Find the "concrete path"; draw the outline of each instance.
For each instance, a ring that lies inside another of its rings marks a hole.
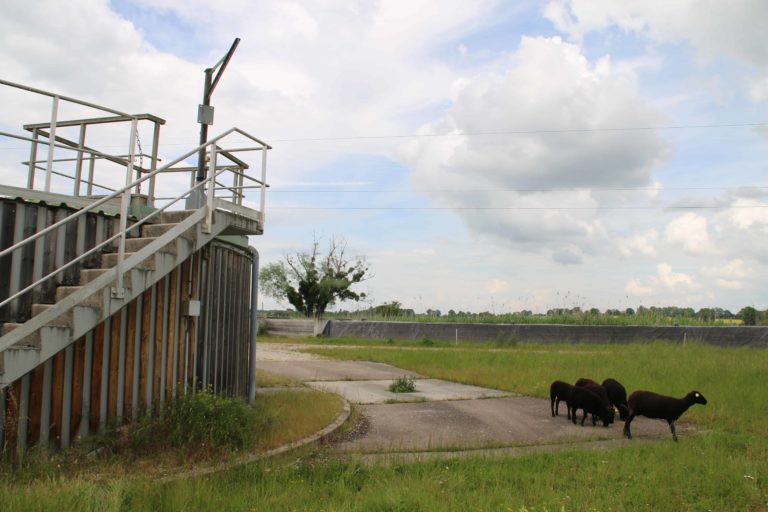
[[[368,458],[401,453],[413,459],[415,453],[454,454],[464,451],[468,454],[521,454],[539,450],[550,451],[575,444],[585,447],[620,446],[634,441],[624,440],[622,433],[623,422],[618,421],[608,427],[592,426],[589,417],[584,426],[576,425],[566,419],[564,403],[560,408],[563,415],[551,417],[549,400],[515,395],[501,391],[434,379],[426,379],[414,373],[381,363],[329,360],[295,353],[300,346],[289,347],[270,343],[261,345],[257,353],[257,367],[262,370],[286,376],[303,382],[308,386],[337,393],[358,406],[362,419],[361,424],[334,446],[342,454]],[[637,440],[672,439],[666,422],[637,418],[632,423],[633,434]],[[387,388],[393,380],[404,375],[415,376],[417,393],[390,393]],[[691,429],[685,425],[678,425],[678,433],[683,435]]]

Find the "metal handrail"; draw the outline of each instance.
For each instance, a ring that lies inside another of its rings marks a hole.
[[[119,232],[67,263],[59,267],[37,281],[29,285],[15,294],[0,302],[0,308],[4,306],[40,285],[49,279],[74,265],[92,254],[97,252],[123,235],[123,232]],[[201,182],[174,198],[167,204],[161,208],[157,209],[130,226],[126,231],[131,231],[138,228],[152,218],[161,213],[170,206],[188,195],[198,188],[206,184],[206,182]],[[217,174],[224,173],[224,169]],[[65,221],[71,220],[68,216]]]
[[[207,142],[187,152],[165,165],[149,173],[119,189],[109,195],[103,197],[75,213],[57,222],[4,250],[0,251],[0,257],[4,256],[48,233],[84,214],[90,211],[112,199],[116,198],[125,192],[137,185],[166,170],[170,167],[188,158],[201,150],[206,148],[230,134],[236,132],[242,135],[249,136],[249,135],[235,127],[233,127]],[[259,141],[254,136],[253,141]],[[272,148],[267,145],[267,150]]]

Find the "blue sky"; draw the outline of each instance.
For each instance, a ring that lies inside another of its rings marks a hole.
[[[740,308],[747,305],[768,309],[766,174],[768,126],[697,128],[693,125],[768,123],[768,58],[761,21],[768,19],[768,4],[760,0],[647,2],[623,0],[478,1],[388,0],[330,1],[74,0],[64,5],[59,2],[11,3],[0,22],[4,78],[134,112],[150,112],[166,119],[161,151],[167,159],[197,145],[195,115],[202,87],[202,70],[218,61],[236,36],[243,40],[214,96],[216,119],[212,134],[236,125],[271,143],[266,233],[251,240],[266,264],[310,245],[313,238],[345,237],[352,252],[366,256],[375,275],[360,288],[370,296],[365,304],[340,304],[351,309],[397,300],[417,310],[544,311],[553,307],[627,308],[643,305]],[[285,307],[265,298],[266,307]]]

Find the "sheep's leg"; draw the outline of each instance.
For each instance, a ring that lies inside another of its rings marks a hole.
[[[567,413],[567,417],[570,421],[572,415],[570,405],[569,407],[566,401]]]
[[[553,398],[551,400],[551,411],[552,417],[556,416],[556,400],[557,399]]]
[[[625,422],[623,433],[628,439],[632,439],[631,428],[630,430],[630,425],[634,417],[634,413],[630,412]]]
[[[674,421],[669,421],[669,425],[671,430],[674,441],[677,442],[678,440],[676,433],[675,425]]]
[[[577,415],[577,409],[574,407],[575,408],[571,409],[571,419],[574,425],[575,423],[576,425],[577,418],[576,413]]]

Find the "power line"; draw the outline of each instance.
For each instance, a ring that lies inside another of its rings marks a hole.
[[[550,129],[531,129],[509,130],[442,133],[357,135],[322,137],[302,137],[277,139],[263,138],[271,143],[320,142],[341,141],[401,139],[419,138],[464,137],[482,136],[515,135],[587,133],[648,131],[661,130],[710,129],[768,127],[768,122],[754,122],[750,123],[729,123],[695,124],[649,126],[629,127],[609,127]],[[188,146],[198,143],[188,142],[162,143],[162,146]],[[25,149],[20,147],[0,147],[0,150],[7,149]],[[104,147],[124,147],[124,145],[105,145]],[[233,144],[250,144],[247,140]]]
[[[280,139],[271,139],[270,143],[289,142],[314,142],[360,140],[420,138],[466,136],[520,135],[537,134],[556,134],[579,133],[612,132],[696,129],[737,128],[750,127],[759,127],[768,126],[768,122],[758,122],[754,123],[729,123],[707,124],[674,125],[627,127],[581,128],[559,129],[530,129],[449,133],[423,134],[395,134],[325,137],[292,138]]]
[[[596,187],[533,188],[455,189],[416,189],[412,190],[404,189],[280,189],[274,186],[270,188],[270,194],[279,193],[386,193],[423,192],[427,193],[434,192],[460,192],[464,193],[481,192],[576,192],[583,191],[592,192],[625,191],[635,191],[639,192],[650,191],[664,192],[669,191],[726,190],[745,188],[756,189],[768,189],[768,186],[737,185],[733,186],[701,187]]]
[[[530,211],[548,210],[581,211],[624,210],[683,210],[687,209],[700,210],[752,209],[768,208],[768,205],[739,205],[717,206],[689,205],[674,205],[672,206],[611,206],[589,207],[552,207],[548,206],[536,207],[412,207],[346,207],[342,206],[328,207],[284,206],[271,206],[270,210],[315,211],[507,211],[532,210]]]

